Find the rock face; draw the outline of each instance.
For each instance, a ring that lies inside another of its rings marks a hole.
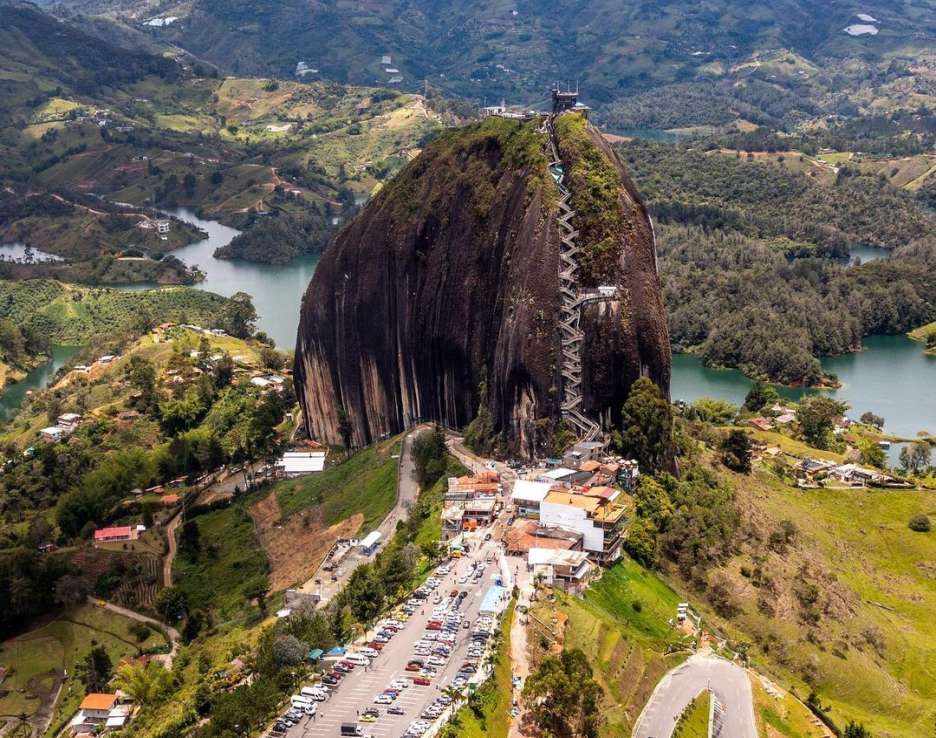
[[[421,420],[437,421],[449,427],[464,427],[483,410],[489,435],[498,439],[503,450],[528,456],[543,449],[560,426],[559,332],[557,327],[559,230],[555,218],[555,189],[547,170],[546,139],[538,123],[491,119],[441,136],[385,187],[327,248],[303,300],[296,350],[295,381],[309,436],[328,443],[342,443],[346,433],[354,445],[362,445]],[[619,161],[595,131],[580,120],[567,152],[560,137],[563,160],[582,155],[573,142],[612,167],[617,211],[612,221],[615,237],[600,244],[601,259],[588,269],[589,278],[618,287],[619,300],[593,307],[584,314],[586,410],[611,422],[619,411],[631,383],[641,374],[649,374],[668,396],[670,356],[649,220]],[[570,162],[572,181],[589,173]]]

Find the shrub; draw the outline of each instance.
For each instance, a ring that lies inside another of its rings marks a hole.
[[[908,524],[908,527],[912,530],[918,532],[929,532],[931,529],[931,523],[929,518],[924,514],[913,515]]]

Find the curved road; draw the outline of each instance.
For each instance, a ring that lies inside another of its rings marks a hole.
[[[702,690],[709,689],[716,695],[723,708],[721,732],[715,734],[727,738],[757,738],[752,691],[748,673],[736,664],[709,654],[695,654],[682,664],[666,674],[657,686],[639,718],[633,733],[633,738],[670,738],[679,717],[685,708]]]
[[[89,603],[131,619],[153,626],[166,635],[170,643],[170,652],[163,657],[167,668],[171,669],[172,662],[176,654],[181,637],[177,629],[156,619],[135,611],[92,597],[88,597]]]

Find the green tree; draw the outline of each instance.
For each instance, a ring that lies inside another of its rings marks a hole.
[[[564,738],[579,736],[586,738],[596,738],[602,720],[599,707],[604,691],[594,679],[588,657],[579,649],[563,651],[559,656],[547,655],[536,669],[527,679],[522,692],[524,703],[537,727],[543,735]]]
[[[883,449],[871,439],[862,439],[859,443],[860,463],[880,468],[886,468],[887,457]]]
[[[140,394],[130,402],[139,411],[145,413],[152,413],[156,408],[157,401],[155,369],[150,361],[144,357],[137,354],[130,357],[124,370],[124,380]]]
[[[692,403],[686,416],[691,420],[698,420],[719,425],[723,425],[729,423],[736,414],[736,410],[734,406],[722,400],[707,398],[702,398]]]
[[[284,356],[275,349],[268,346],[262,346],[259,351],[259,356],[261,363],[264,367],[273,371],[278,371],[284,366]]]
[[[924,441],[918,441],[902,447],[899,457],[901,469],[906,473],[915,475],[924,472],[929,466],[931,462],[931,448],[928,442]]]
[[[821,395],[813,395],[800,402],[796,415],[802,437],[810,445],[816,448],[825,449],[829,445],[835,420],[844,413],[847,408],[846,404]]]
[[[925,533],[931,531],[931,523],[929,517],[924,514],[918,514],[911,517],[907,527],[916,532],[921,532]]]
[[[728,468],[740,473],[749,474],[752,468],[752,453],[750,437],[745,431],[738,429],[733,429],[721,441],[720,448],[722,461]]]
[[[872,738],[872,734],[863,725],[850,720],[843,733],[843,738]]]
[[[779,395],[774,387],[768,383],[762,380],[755,380],[744,401],[744,407],[753,412],[759,412],[763,408],[779,401]]]
[[[97,645],[92,648],[82,661],[78,664],[77,673],[87,692],[103,692],[107,688],[107,684],[111,677],[113,669],[111,658],[103,646]]]
[[[183,525],[179,537],[179,548],[181,553],[188,558],[193,560],[197,559],[198,555],[201,550],[200,528],[196,519],[189,519]]]
[[[218,325],[228,333],[239,338],[246,338],[252,335],[257,318],[257,314],[249,294],[242,292],[237,292],[228,299],[218,318]]]
[[[875,427],[879,429],[882,429],[885,423],[884,418],[873,413],[874,412],[866,411],[860,417],[860,422],[863,424]]]
[[[161,590],[156,598],[155,605],[156,610],[163,618],[167,622],[172,623],[177,622],[185,617],[188,608],[187,599],[185,592],[177,587],[168,587]]]
[[[133,664],[125,663],[118,667],[114,680],[114,686],[129,695],[137,703],[141,705],[152,705],[161,701],[168,691],[171,684],[171,673],[160,663],[151,661],[145,664]]]
[[[672,417],[669,404],[663,396],[656,384],[646,377],[640,377],[632,386],[622,409],[620,440],[622,453],[637,460],[642,472],[647,473],[669,468],[672,457]]]

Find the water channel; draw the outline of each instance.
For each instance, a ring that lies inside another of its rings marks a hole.
[[[853,418],[870,409],[885,418],[887,432],[910,438],[923,429],[936,434],[936,357],[926,355],[921,344],[902,336],[872,336],[864,340],[865,351],[822,360],[823,368],[838,375],[843,387],[827,392],[850,403]],[[228,296],[240,291],[250,294],[259,315],[257,327],[273,337],[280,348],[290,349],[294,346],[301,298],[318,262],[318,256],[303,256],[285,265],[269,265],[237,260],[220,260],[213,257],[215,249],[228,243],[239,231],[222,224],[198,218],[193,211],[182,208],[170,211],[172,215],[196,225],[209,235],[206,239],[177,250],[173,253],[191,266],[198,266],[207,276],[196,288]],[[717,398],[740,406],[752,382],[738,371],[707,368],[693,355],[678,354],[673,357],[671,396],[690,402],[703,397]],[[8,388],[0,397],[0,419],[6,419],[16,411],[28,390],[45,386],[60,366],[78,350],[70,347],[56,347],[52,361],[31,373],[25,380]],[[780,395],[792,399],[817,391],[779,387]],[[863,260],[885,256],[878,251],[867,250],[859,254]]]

